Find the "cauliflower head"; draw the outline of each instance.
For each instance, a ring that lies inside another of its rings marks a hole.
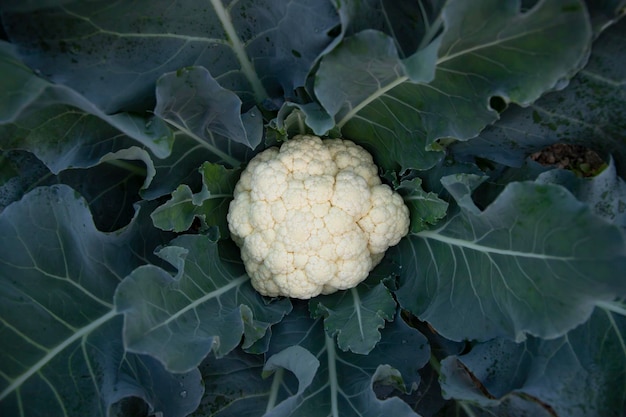
[[[243,172],[235,188],[227,219],[233,240],[241,249],[241,256],[254,288],[264,296],[285,296],[303,299],[354,287],[368,276],[370,270],[379,263],[388,248],[398,243],[408,232],[409,212],[401,197],[380,181],[377,168],[370,154],[361,147],[348,140],[336,139],[321,140],[318,136],[298,135],[278,148],[270,148],[254,157]]]

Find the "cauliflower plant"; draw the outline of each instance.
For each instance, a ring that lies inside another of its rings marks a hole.
[[[234,192],[234,199],[229,206],[228,223],[233,239],[241,249],[241,255],[253,286],[259,293],[269,296],[285,296],[304,299],[353,287],[365,279],[372,268],[379,263],[387,249],[407,234],[409,225],[409,212],[401,197],[380,181],[377,168],[370,154],[361,147],[348,140],[334,139],[322,140],[316,136],[298,135],[278,148],[271,148],[255,156],[243,172]]]

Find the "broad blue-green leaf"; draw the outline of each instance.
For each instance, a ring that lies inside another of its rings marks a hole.
[[[440,220],[445,217],[448,207],[448,203],[442,200],[434,192],[425,192],[422,187],[422,181],[418,178],[402,181],[396,190],[402,197],[410,212],[410,228],[411,232],[416,233],[427,228],[430,225],[434,225]]]
[[[555,169],[540,174],[537,179],[537,182],[544,183],[553,183],[562,185],[572,192],[579,200],[589,204],[592,208],[595,214],[614,224],[626,229],[626,184],[624,180],[617,175],[614,161],[611,160],[608,166],[600,173],[594,177],[586,178],[577,177],[573,172],[567,170]]]
[[[476,2],[448,1],[442,11],[443,33],[409,59],[422,65],[421,77],[409,76],[401,63],[393,41],[380,35],[378,40],[365,32],[348,39],[322,59],[314,91],[322,104],[333,116],[345,136],[377,149],[385,158],[381,163],[387,169],[394,169],[396,163],[405,168],[431,168],[441,156],[436,154],[426,153],[426,149],[436,149],[436,140],[449,137],[466,140],[476,135],[487,125],[497,119],[497,112],[490,108],[490,97],[499,96],[508,101],[526,105],[534,101],[544,92],[559,86],[559,82],[572,76],[585,63],[591,38],[591,30],[583,3],[579,0],[542,1],[525,13],[520,13],[518,1],[483,0]]]
[[[399,244],[396,261],[404,268],[397,294],[400,305],[431,325],[444,336],[453,340],[473,339],[484,340],[499,336],[522,341],[527,333],[541,337],[552,338],[560,336],[589,318],[595,305],[626,293],[626,283],[617,272],[626,268],[626,244],[621,229],[596,216],[586,204],[580,202],[562,186],[529,182],[515,182],[507,185],[500,195],[482,212],[467,198],[457,200],[460,207],[439,228],[410,235]],[[445,177],[447,188],[451,189],[458,181],[453,177]]]
[[[314,318],[323,317],[325,330],[331,338],[336,336],[338,347],[342,350],[367,355],[381,339],[380,329],[384,328],[385,322],[394,319],[396,307],[396,302],[388,289],[380,278],[374,275],[373,279],[368,279],[356,287],[346,291],[340,291],[330,295],[317,297],[310,301],[309,307]],[[395,267],[393,271],[383,278],[388,278],[395,271]],[[383,265],[382,269],[389,269],[388,265]]]
[[[240,171],[227,169],[221,165],[206,162],[202,166],[199,171],[202,176],[203,184],[202,190],[194,194],[190,188],[184,184],[179,186],[172,194],[172,198],[155,210],[151,216],[155,226],[165,230],[180,232],[188,230],[196,218],[200,219],[204,229],[211,226],[218,226],[222,237],[228,237],[229,233],[226,218],[228,212],[229,204],[233,197],[233,191],[239,178]]]
[[[451,149],[456,158],[472,158],[476,156],[514,167],[520,167],[528,155],[554,143],[567,143],[585,146],[596,151],[608,160],[607,155],[612,155],[616,161],[619,174],[623,177],[626,172],[626,114],[623,106],[626,101],[626,77],[622,68],[626,60],[626,43],[623,34],[626,29],[626,19],[606,30],[593,44],[592,51],[588,64],[571,81],[564,90],[547,94],[526,108],[512,106],[501,114],[501,120],[485,129],[479,136],[467,142],[455,144]]]
[[[425,169],[435,164],[441,157],[441,153],[427,152],[424,141],[418,140],[423,129],[419,122],[419,114],[410,102],[388,95],[386,91],[406,82],[408,77],[399,57],[393,39],[381,32],[368,30],[348,38],[323,59],[316,77],[315,92],[323,107],[334,117],[342,135],[374,151],[376,162],[386,169],[391,169],[415,167]],[[417,52],[424,66],[423,80],[429,82],[434,75],[437,44],[435,43],[425,49]],[[417,100],[417,96],[410,98],[408,94],[404,99]]]
[[[203,377],[206,391],[196,412],[191,415],[197,417],[257,417],[262,415],[266,409],[267,400],[271,387],[271,380],[263,377],[264,355],[253,355],[245,352],[239,347],[218,359],[211,356],[204,360],[199,368]]]
[[[515,415],[535,409],[536,416],[566,416],[577,417],[600,416],[622,416],[626,406],[626,347],[623,342],[626,335],[626,321],[624,317],[604,310],[597,310],[587,322],[564,336],[553,340],[544,340],[532,338],[521,344],[499,339],[476,345],[468,354],[447,357],[442,363],[442,388],[447,396],[491,415]]]
[[[155,199],[171,193],[182,184],[186,184],[192,189],[199,189],[202,185],[202,179],[198,169],[206,162],[220,164],[230,168],[240,167],[254,155],[248,147],[229,141],[221,141],[208,144],[199,142],[182,131],[175,131],[171,154],[167,158],[161,159],[153,159],[155,174],[153,179],[149,186],[141,191],[141,196],[146,199]]]
[[[202,3],[192,0],[157,2],[145,0],[135,0],[130,2],[112,2],[104,1],[74,2],[57,7],[40,8],[29,12],[4,12],[2,17],[7,34],[29,66],[40,71],[54,82],[70,86],[108,113],[124,110],[148,110],[152,105],[154,84],[161,74],[192,65],[205,66],[222,86],[237,93],[247,107],[255,103],[260,104],[266,99],[293,95],[294,89],[302,85],[317,57],[333,39],[326,33],[340,22],[329,1],[287,0],[274,1],[260,0],[210,0]]]
[[[233,141],[253,149],[262,141],[262,118],[260,112],[255,108],[248,112],[250,117],[246,119],[250,126],[247,130],[241,115],[242,102],[234,92],[227,90],[220,86],[206,69],[202,67],[187,67],[174,72],[167,73],[160,77],[157,82],[155,114],[202,143],[210,143],[217,140],[226,141]]]
[[[112,304],[114,291],[123,276],[143,261],[143,253],[146,246],[159,244],[152,235],[139,235],[140,226],[135,222],[116,234],[103,234],[95,228],[85,200],[67,186],[37,188],[6,208],[0,215],[0,300],[0,330],[3,342],[0,346],[0,410],[3,415],[43,416],[48,415],[107,415],[107,410],[120,400],[134,396],[146,400],[155,412],[163,412],[171,416],[183,416],[196,406],[202,392],[197,371],[178,376],[164,375],[149,359],[124,354],[121,337],[121,320]],[[179,385],[187,378],[189,396],[185,399],[170,399],[171,404],[164,404],[169,395],[180,393],[165,388]],[[160,381],[153,381],[150,372],[160,376]],[[153,369],[146,373],[143,368]]]
[[[118,311],[125,314],[124,340],[126,348],[133,352],[151,355],[161,361],[170,372],[186,372],[198,366],[211,351],[221,357],[235,348],[244,336],[244,347],[249,346],[263,337],[270,326],[279,321],[292,308],[288,298],[269,303],[253,289],[242,265],[230,262],[218,252],[218,243],[211,237],[204,235],[182,235],[159,251],[158,255],[178,270],[174,276],[163,269],[153,265],[140,266],[125,278],[116,291],[115,302]]]
[[[301,394],[290,388],[295,386],[292,375],[285,373],[276,373],[272,382],[277,391],[271,398],[275,397],[276,405],[266,416],[325,416],[329,415],[356,416],[378,416],[386,414],[397,416],[417,416],[407,404],[395,397],[380,401],[371,389],[375,383],[389,384],[410,392],[419,382],[418,370],[428,361],[429,351],[425,338],[421,334],[405,325],[402,320],[397,319],[383,330],[381,340],[367,356],[338,351],[335,342],[325,334],[320,321],[310,319],[305,309],[295,311],[275,327],[269,354],[279,353],[292,346],[300,346],[313,354],[320,364],[316,374],[308,387]]]
[[[399,48],[401,57],[407,57],[431,42],[441,29],[440,13],[445,0],[422,0],[411,2],[388,0],[333,0],[342,22],[342,35],[348,37],[364,30],[373,29],[383,32],[392,37]]]
[[[142,117],[131,113],[106,114],[86,98],[64,85],[52,83],[40,77],[22,63],[16,54],[12,45],[0,40],[0,73],[4,74],[0,81],[0,131],[4,139],[1,145],[3,149],[17,148],[25,149],[41,154],[41,159],[50,164],[50,169],[57,172],[65,166],[85,166],[83,159],[90,159],[128,146],[129,138],[131,143],[144,145],[158,156],[165,157],[169,152],[171,133],[161,120],[151,117]],[[62,161],[55,162],[55,157]]]
[[[50,174],[49,170],[35,156],[28,152],[15,150],[11,151],[0,151],[0,171],[3,178],[0,182],[0,212],[8,205],[20,199],[36,184],[44,177]]]
[[[321,321],[310,319],[306,303],[301,303],[280,323],[273,327],[274,333],[265,367],[259,358],[234,351],[223,359],[227,361],[221,365],[218,361],[207,361],[206,368],[207,391],[215,390],[216,394],[211,402],[205,401],[202,410],[218,417],[237,416],[264,416],[268,417],[289,416],[378,416],[386,414],[397,416],[417,416],[408,405],[398,398],[378,399],[373,390],[373,386],[391,385],[404,392],[412,391],[419,382],[418,370],[428,361],[430,351],[425,338],[418,332],[408,327],[399,318],[382,331],[382,340],[369,355],[360,355],[339,351],[331,338],[326,336]]]

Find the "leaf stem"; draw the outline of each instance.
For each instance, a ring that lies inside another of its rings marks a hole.
[[[40,372],[42,368],[52,361],[64,350],[77,341],[86,337],[105,323],[119,314],[114,310],[112,310],[85,326],[79,329],[73,334],[58,345],[50,349],[40,360],[11,382],[0,394],[0,402],[10,394],[16,390],[32,376]]]
[[[466,414],[467,416],[472,417],[477,417],[476,415],[465,401],[459,400],[458,399],[457,403],[463,410]]]
[[[622,304],[618,302],[616,302],[600,301],[596,303],[596,306],[610,312],[613,312],[622,316],[626,317],[626,307]]]
[[[338,385],[336,363],[337,357],[336,359],[335,341],[324,332],[325,336],[325,344],[327,352],[327,357],[329,377],[330,390],[331,410],[331,417],[339,417],[340,415],[338,409],[338,401],[337,397],[338,391]]]
[[[242,71],[250,83],[254,93],[257,103],[261,103],[268,98],[268,94],[257,75],[252,64],[249,59],[242,43],[238,36],[230,15],[220,0],[210,0],[211,3],[230,41],[233,50],[241,66]]]
[[[270,412],[276,405],[277,400],[278,396],[278,392],[281,384],[283,380],[284,372],[284,368],[278,368],[275,372],[273,378],[268,401],[266,409],[266,413]]]
[[[145,177],[147,174],[146,168],[142,168],[124,160],[116,159],[112,159],[104,161],[103,162],[126,170],[134,174]]]
[[[306,134],[306,127],[304,122],[304,118],[303,118],[301,113],[299,112],[297,112],[297,116],[299,131],[299,133],[303,135]]]
[[[342,117],[342,119],[336,124],[340,129],[364,108],[377,99],[396,87],[409,80],[409,77],[405,75],[406,76],[401,76],[392,82],[382,87],[358,104]]]
[[[363,323],[361,309],[361,303],[359,294],[357,289],[354,287],[350,289],[353,300],[353,304],[356,314],[360,332],[361,340],[364,340],[365,338],[363,327]]]
[[[165,121],[194,140],[200,145],[214,154],[220,158],[224,162],[234,168],[241,166],[241,161],[234,158],[230,155],[222,151],[215,146],[213,146],[204,140],[200,137],[196,135],[190,130],[185,127],[178,124],[170,120]]]

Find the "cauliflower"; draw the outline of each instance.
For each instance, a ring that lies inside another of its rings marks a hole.
[[[354,287],[368,276],[370,270],[379,263],[387,249],[408,233],[409,212],[401,197],[381,182],[371,155],[361,147],[348,140],[334,139],[322,140],[317,136],[299,135],[282,145],[281,149],[271,148],[254,157],[243,172],[234,192],[234,198],[229,207],[228,224],[233,239],[241,249],[241,255],[252,284],[259,293],[268,296],[285,296],[303,299]]]

